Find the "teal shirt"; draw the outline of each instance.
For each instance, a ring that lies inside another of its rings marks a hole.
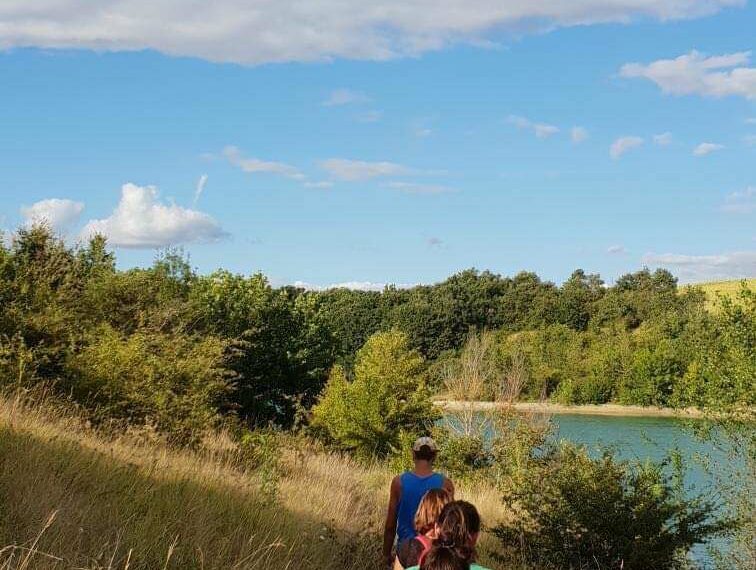
[[[470,564],[470,570],[488,570],[488,568],[483,568],[483,566],[479,566],[476,564]],[[406,570],[420,570],[420,566],[411,566]]]
[[[476,564],[472,564],[470,567],[470,570],[489,570],[485,568]],[[419,566],[414,566],[412,567],[405,569],[407,570],[419,570]]]

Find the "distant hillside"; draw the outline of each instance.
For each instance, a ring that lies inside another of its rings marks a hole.
[[[707,306],[712,309],[716,304],[718,295],[721,294],[728,296],[734,296],[740,288],[743,281],[745,281],[751,290],[756,290],[756,278],[750,278],[744,280],[733,280],[710,282],[687,285],[684,288],[695,287],[702,289],[707,294]]]

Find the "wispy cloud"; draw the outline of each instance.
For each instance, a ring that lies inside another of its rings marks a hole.
[[[666,132],[662,133],[653,135],[653,141],[655,145],[660,146],[668,146],[672,141],[672,136],[671,132]]]
[[[588,131],[584,127],[576,126],[571,129],[571,139],[573,143],[578,144],[586,140],[589,136]]]
[[[396,181],[387,183],[388,187],[405,193],[414,194],[436,194],[453,193],[457,191],[456,189],[446,186],[434,184],[428,184]]]
[[[157,188],[153,186],[138,186],[131,183],[122,185],[120,201],[111,215],[106,218],[89,221],[82,231],[80,236],[87,238],[95,234],[101,234],[107,237],[112,245],[128,248],[155,248],[191,242],[210,242],[219,240],[226,235],[216,220],[206,213],[172,204],[165,204],[160,201]]]
[[[195,190],[193,201],[193,205],[196,206],[199,199],[204,191],[208,178],[208,174],[202,174],[198,180]]]
[[[228,146],[223,149],[223,154],[229,162],[243,171],[250,173],[267,173],[274,174],[297,180],[304,180],[306,177],[295,167],[281,162],[267,161],[252,157],[246,157],[242,156],[241,152],[236,146]]]
[[[365,94],[361,92],[343,88],[332,91],[322,104],[325,106],[341,106],[353,104],[369,102],[371,99]]]
[[[703,142],[698,145],[693,149],[692,154],[696,156],[704,156],[716,151],[723,149],[725,145],[715,143]]]
[[[636,136],[624,136],[617,139],[611,144],[609,152],[612,159],[619,159],[624,154],[630,150],[638,147],[642,145],[644,141],[643,138]]]
[[[365,123],[372,123],[380,121],[383,115],[382,111],[378,110],[372,110],[357,114],[355,118],[358,122]]]
[[[553,125],[544,123],[534,122],[524,117],[515,115],[511,115],[507,117],[507,122],[515,126],[520,129],[532,131],[538,138],[547,138],[559,132],[559,128]]]
[[[308,181],[303,183],[303,186],[307,188],[328,189],[333,187],[334,183],[331,181]]]
[[[627,251],[625,247],[621,245],[612,245],[607,248],[607,253],[611,254],[612,255],[622,255],[627,253]]]
[[[756,212],[756,186],[749,186],[743,190],[730,193],[726,196],[724,204],[721,206],[721,210],[728,213],[747,214]]]
[[[339,180],[348,181],[360,181],[378,177],[402,175],[411,173],[412,169],[396,163],[385,161],[378,161],[374,162],[366,161],[337,158],[332,158],[320,162],[319,166],[334,178]]]
[[[642,262],[651,267],[664,267],[676,274],[684,282],[691,282],[711,280],[746,278],[756,276],[756,251],[740,251],[709,255],[692,255],[668,253],[664,254],[648,253],[643,256]]]
[[[689,95],[694,94],[711,97],[739,96],[751,99],[756,98],[756,68],[746,66],[749,62],[751,51],[746,51],[714,56],[709,56],[694,50],[689,53],[673,59],[661,59],[648,64],[630,63],[623,65],[620,71],[620,75],[627,78],[644,78],[656,83],[664,93],[676,95]]]
[[[438,237],[433,236],[426,239],[426,243],[429,249],[443,249],[446,244],[442,239]]]

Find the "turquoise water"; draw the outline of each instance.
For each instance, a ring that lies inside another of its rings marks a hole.
[[[708,441],[702,441],[695,437],[690,426],[681,420],[670,418],[640,417],[621,417],[560,414],[552,417],[557,430],[555,437],[586,445],[590,452],[598,454],[603,449],[612,448],[621,459],[642,461],[648,459],[659,461],[665,458],[671,450],[678,450],[686,462],[685,483],[689,494],[716,493],[722,484],[729,485],[736,481],[738,466],[734,464],[727,449]],[[690,557],[702,568],[712,567],[712,560],[705,547],[700,546],[693,549]],[[717,540],[711,544],[720,549],[726,549],[728,543],[724,540]]]

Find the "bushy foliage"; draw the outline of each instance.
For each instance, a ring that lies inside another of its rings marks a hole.
[[[205,277],[198,278],[188,295],[196,330],[229,339],[235,349],[229,364],[237,375],[236,389],[232,397],[237,411],[242,417],[255,424],[271,422],[288,425],[293,420],[295,407],[298,399],[312,400],[321,389],[333,360],[333,350],[330,334],[312,309],[312,300],[305,297],[291,298],[288,290],[274,290],[263,275],[257,274],[250,277],[220,271]]]
[[[531,457],[524,469],[518,467],[515,486],[511,477],[503,486],[504,502],[512,509],[523,514],[497,526],[495,530],[511,560],[538,567],[553,567],[566,569],[597,568],[636,570],[652,568],[687,568],[686,554],[691,547],[729,529],[730,522],[715,519],[716,504],[703,498],[684,499],[682,490],[662,464],[647,463],[632,466],[616,460],[608,453],[597,459],[592,458],[582,449],[565,444],[538,456]]]
[[[218,418],[218,411],[229,394],[231,386],[228,372],[224,367],[225,345],[220,339],[212,337],[199,339],[181,335],[139,331],[127,337],[106,325],[90,333],[91,337],[81,351],[71,357],[68,366],[72,379],[70,389],[75,397],[95,410],[97,419],[120,419],[132,424],[147,424],[168,435],[171,440],[180,443],[190,442],[201,436],[203,431],[212,427]]]
[[[357,353],[353,373],[353,379],[348,378],[346,370],[341,365],[334,366],[321,398],[313,409],[312,427],[338,447],[351,451],[363,457],[380,456],[384,457],[401,450],[402,438],[407,434],[416,435],[428,430],[437,416],[430,399],[423,375],[424,369],[423,358],[408,346],[407,335],[396,331],[374,334]]]

